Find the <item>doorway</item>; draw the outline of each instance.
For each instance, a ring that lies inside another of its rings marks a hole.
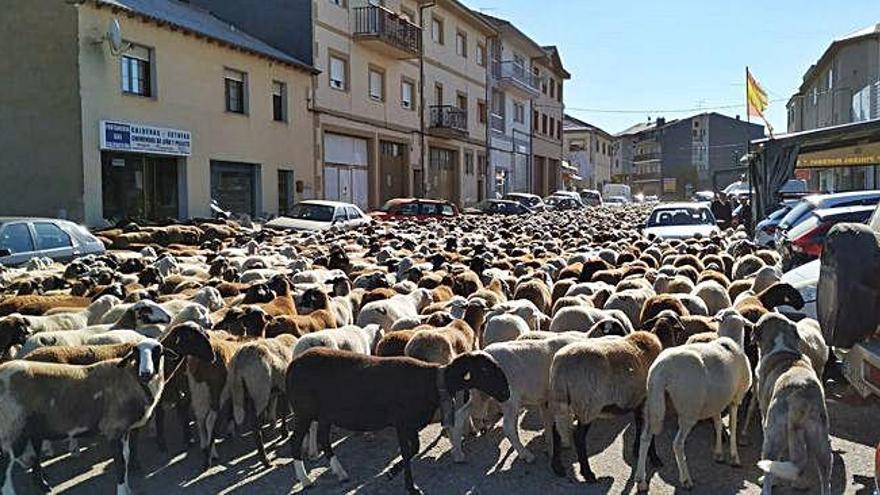
[[[397,143],[385,141],[380,141],[379,158],[380,163],[381,191],[381,202],[383,203],[390,199],[406,197],[406,189],[405,185],[406,179],[405,169],[406,155],[404,145]]]
[[[103,217],[113,223],[125,220],[153,221],[178,218],[180,215],[178,158],[172,157],[109,152],[102,152],[102,193]]]
[[[258,203],[259,165],[244,163],[216,161],[212,160],[210,164],[211,170],[211,199],[215,200],[221,208],[236,213],[241,213],[256,216]]]

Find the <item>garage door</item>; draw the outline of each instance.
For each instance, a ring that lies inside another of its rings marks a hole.
[[[324,193],[325,199],[349,202],[357,205],[363,209],[368,208],[368,143],[366,139],[330,133],[325,133],[323,142],[324,146]]]
[[[221,207],[234,213],[244,213],[253,216],[257,216],[259,165],[255,164],[215,161],[211,161],[211,196]]]

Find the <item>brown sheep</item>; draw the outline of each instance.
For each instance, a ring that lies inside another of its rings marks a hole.
[[[639,321],[646,322],[656,317],[662,310],[670,310],[674,312],[679,316],[685,316],[690,314],[682,302],[677,298],[671,295],[665,294],[660,294],[651,297],[644,303]]]
[[[452,276],[452,281],[451,286],[454,293],[456,295],[467,297],[484,287],[483,286],[478,274],[470,270],[465,270]]]
[[[365,305],[371,302],[389,299],[398,293],[394,289],[382,287],[383,288],[377,288],[367,291],[364,295],[362,301],[362,305]]]
[[[723,288],[728,289],[731,283],[727,277],[721,272],[713,270],[704,270],[699,276],[697,280],[697,284],[698,284],[704,281],[712,280],[718,282]]]
[[[513,297],[515,300],[524,299],[532,302],[543,314],[549,314],[552,306],[552,295],[549,288],[543,281],[536,279],[530,279],[521,283],[517,286]]]
[[[688,265],[685,265],[676,269],[676,276],[683,276],[696,283],[699,278],[700,272],[692,266]]]
[[[694,268],[698,273],[704,270],[705,268],[704,264],[694,255],[682,255],[677,257],[673,263],[673,267],[682,267],[689,266]]]
[[[584,267],[584,263],[577,262],[563,268],[557,276],[557,280],[562,280],[573,279],[577,280],[580,276]]]
[[[387,333],[381,338],[376,347],[376,355],[382,357],[405,356],[405,350],[406,346],[412,338],[416,331],[414,330],[402,330]]]
[[[285,315],[277,316],[267,323],[265,329],[265,338],[272,338],[284,334],[292,335],[298,337],[326,329],[338,327],[335,316],[331,311],[324,309],[318,309],[306,315]]]
[[[269,282],[269,286],[277,296],[268,303],[257,304],[265,313],[271,317],[285,315],[297,315],[296,305],[290,290],[290,284],[284,276],[276,276]]]
[[[15,313],[26,315],[37,316],[45,314],[50,309],[63,307],[66,308],[86,308],[91,304],[91,300],[85,297],[61,295],[52,295],[48,296],[38,295],[24,295],[20,296],[12,296],[0,302],[0,316],[5,316]]]
[[[757,295],[744,298],[735,304],[734,307],[740,314],[752,323],[756,325],[760,317],[776,308],[777,306],[786,305],[799,309],[803,308],[804,304],[804,300],[799,291],[789,284],[780,282],[769,287]]]
[[[450,300],[454,295],[453,291],[451,287],[445,285],[441,285],[432,289],[433,301],[438,302],[442,302]]]
[[[463,320],[455,320],[449,326],[438,328],[424,328],[418,327],[405,348],[405,355],[426,362],[435,363],[444,365],[449,363],[457,356],[473,351],[476,346],[476,335],[473,329]]]
[[[578,278],[578,282],[589,282],[595,280],[594,275],[598,272],[607,271],[613,269],[613,266],[601,259],[595,258],[597,259],[591,259],[583,263],[582,269]],[[610,285],[614,285],[618,282],[616,281]]]
[[[731,301],[735,301],[738,296],[742,293],[750,290],[753,283],[753,279],[746,279],[744,280],[736,280],[730,283],[727,288],[729,297],[730,297]]]

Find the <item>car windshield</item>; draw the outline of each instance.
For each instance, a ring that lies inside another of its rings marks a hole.
[[[664,226],[708,225],[714,224],[714,219],[708,209],[702,208],[697,209],[681,208],[665,208],[656,210],[652,214],[647,223],[647,227]]]
[[[804,200],[799,203],[780,220],[779,227],[784,230],[793,225],[800,222],[810,212],[815,208],[815,204],[811,201]]]
[[[305,203],[301,203],[294,206],[289,216],[293,218],[307,220],[323,222],[329,222],[333,219],[334,211],[334,207],[326,205],[309,204]]]
[[[767,217],[767,220],[774,221],[778,221],[788,213],[792,209],[788,207],[784,207],[776,210]]]
[[[379,207],[379,211],[385,212],[389,212],[398,202],[394,200],[388,200],[380,209]]]

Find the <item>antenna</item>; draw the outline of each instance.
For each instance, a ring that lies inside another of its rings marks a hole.
[[[120,24],[117,18],[112,18],[109,23],[107,33],[95,42],[102,45],[104,41],[108,41],[110,45],[111,54],[117,57],[128,51],[131,47],[131,44],[123,41]]]

